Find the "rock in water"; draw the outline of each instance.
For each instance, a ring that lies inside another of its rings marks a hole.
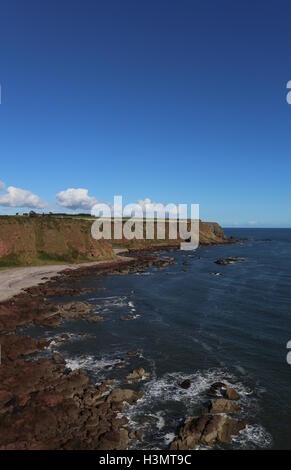
[[[88,318],[88,322],[91,323],[98,323],[103,321],[105,319],[101,316],[95,316]]]
[[[191,384],[191,381],[188,379],[186,379],[180,383],[179,386],[184,389],[186,389],[190,388]]]
[[[138,369],[134,369],[131,373],[126,376],[126,381],[128,382],[145,380],[149,378],[150,374],[143,369],[145,368],[136,368]]]
[[[177,437],[171,442],[170,450],[187,450],[194,449],[199,444],[210,445],[216,442],[221,443],[227,443],[231,442],[232,436],[238,434],[246,426],[246,422],[233,419],[223,415],[208,416],[196,417],[187,418]]]
[[[211,414],[226,413],[235,413],[239,411],[240,411],[240,409],[239,405],[238,405],[232,401],[224,398],[220,398],[218,399],[213,399],[209,400],[201,410],[202,414],[207,414],[207,413]]]
[[[238,400],[240,397],[237,391],[233,388],[229,386],[222,382],[217,382],[213,384],[212,384],[210,388],[210,395],[219,396],[221,396],[230,400]]]

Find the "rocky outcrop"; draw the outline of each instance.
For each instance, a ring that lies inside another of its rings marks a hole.
[[[208,401],[202,409],[202,414],[206,414],[231,413],[236,413],[236,412],[240,411],[240,407],[234,401],[223,398],[218,398],[220,399],[212,399]]]
[[[239,399],[239,395],[237,391],[233,388],[229,386],[222,382],[217,382],[213,384],[212,385],[210,389],[210,395],[219,396],[225,397],[226,398],[230,400],[237,400]]]
[[[204,416],[187,418],[177,437],[172,443],[170,447],[171,450],[184,450],[195,449],[199,444],[210,445],[217,443],[225,444],[231,442],[232,436],[238,434],[246,425],[245,421],[240,421],[229,417],[225,415],[210,415],[208,416]]]
[[[179,385],[180,387],[184,389],[186,389],[190,388],[191,384],[191,381],[188,379],[183,380],[180,384],[179,382]]]
[[[135,369],[130,373],[127,375],[125,380],[130,383],[131,382],[137,382],[147,380],[150,376],[151,375],[147,372],[146,372],[144,368],[139,368]]]
[[[236,256],[232,256],[224,259],[219,259],[215,261],[216,264],[224,266],[235,263],[236,262],[240,260],[242,260],[242,258]]]
[[[88,377],[84,371],[80,370],[68,372],[60,355],[54,355],[53,359],[42,359],[31,361],[26,361],[21,358],[30,354],[38,347],[38,343],[23,337],[8,335],[4,340],[4,354],[0,368],[0,450],[17,449],[126,449],[132,438],[137,439],[127,426],[127,418],[118,418],[118,413],[124,410],[125,403],[132,404],[142,397],[141,393],[128,389],[112,389],[113,381],[107,380],[96,386],[89,385]]]
[[[236,401],[239,397],[236,391],[223,383],[214,383],[210,389],[210,393],[220,393],[223,389],[231,398],[218,398],[212,399],[205,403],[201,411],[201,415],[193,417],[187,418],[181,428],[177,437],[172,442],[170,446],[170,450],[187,450],[194,449],[199,445],[213,445],[216,443],[225,444],[231,442],[232,436],[236,435],[248,424],[243,420],[238,419],[232,416],[239,412],[240,408]]]

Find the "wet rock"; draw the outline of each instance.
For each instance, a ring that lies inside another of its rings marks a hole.
[[[112,391],[108,397],[107,400],[109,403],[114,402],[124,402],[133,403],[144,396],[142,392],[137,392],[133,390],[129,389],[123,389],[117,388]]]
[[[88,318],[88,322],[91,323],[99,323],[104,321],[104,317],[100,316],[95,316]]]
[[[194,449],[198,444],[211,445],[216,442],[225,444],[231,442],[232,436],[237,435],[246,426],[246,422],[233,419],[225,415],[211,415],[209,416],[194,417],[186,419],[186,420],[178,435],[171,444],[170,449],[173,450],[187,450]]]
[[[157,258],[154,262],[154,264],[156,267],[163,268],[176,263],[175,258],[171,257],[165,257],[163,258]]]
[[[0,423],[0,449],[107,449],[105,442],[113,449],[124,449],[128,447],[127,430],[123,431],[123,426],[128,423],[125,417],[118,419],[117,413],[123,409],[123,401],[133,403],[143,395],[131,390],[111,390],[114,381],[105,380],[96,387],[89,386],[87,374],[81,370],[67,372],[63,364],[58,364],[48,359],[42,359],[35,361],[26,361],[19,359],[11,362],[8,358],[4,367],[0,367],[0,412],[2,416]],[[114,431],[118,437],[108,434]]]
[[[61,354],[57,353],[56,352],[53,356],[53,359],[56,364],[65,364],[65,360]]]
[[[139,352],[138,354],[138,351],[130,351],[126,353],[128,354],[127,355],[130,357],[134,357],[138,356]]]
[[[233,388],[229,386],[222,382],[217,382],[213,384],[212,385],[210,389],[210,395],[221,396],[230,400],[238,400],[240,397],[237,391]]]
[[[230,387],[227,387],[226,390],[225,397],[229,399],[230,400],[239,400],[240,397],[237,391],[234,389]]]
[[[240,409],[239,405],[238,405],[232,401],[224,398],[220,398],[216,399],[212,399],[208,401],[202,409],[203,414],[207,413],[211,414],[226,413],[236,413],[241,410]]]
[[[50,343],[50,341],[44,340],[36,340],[30,337],[26,336],[20,336],[13,334],[8,335],[4,335],[0,336],[1,352],[1,358],[3,362],[9,360],[13,361],[18,358],[31,355],[42,349],[46,348]]]
[[[129,441],[128,430],[124,429],[122,429],[118,431],[111,431],[107,432],[100,438],[100,442],[98,448],[100,450],[116,450],[127,449],[129,444]]]
[[[224,266],[231,264],[240,260],[242,260],[243,259],[236,256],[232,256],[224,259],[219,259],[215,261],[216,264]]]
[[[128,321],[133,320],[136,318],[132,315],[122,315],[121,317],[120,315],[120,320],[123,321]]]
[[[142,430],[136,430],[135,433],[136,439],[140,441],[142,441],[143,435],[143,434]]]
[[[136,368],[138,369],[134,369],[131,373],[126,376],[126,381],[129,382],[135,382],[145,380],[149,378],[150,376],[150,374],[143,369],[145,368]]]
[[[0,409],[1,409],[5,406],[12,400],[13,396],[14,395],[10,392],[6,390],[0,390]]]
[[[186,379],[180,383],[179,384],[180,387],[184,389],[186,389],[190,388],[191,384],[191,381],[188,379]]]
[[[85,317],[95,309],[95,306],[82,302],[67,302],[69,303],[60,304],[58,307],[59,313],[62,318],[67,319],[82,319]]]

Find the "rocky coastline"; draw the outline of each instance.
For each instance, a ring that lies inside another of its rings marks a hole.
[[[92,313],[91,305],[81,302],[51,302],[50,297],[74,296],[88,290],[72,287],[72,281],[87,276],[121,275],[140,272],[151,266],[163,268],[175,262],[173,258],[157,255],[154,249],[146,251],[129,252],[130,258],[85,267],[74,270],[66,270],[56,277],[36,286],[27,289],[22,293],[0,304],[0,334],[1,354],[0,377],[0,450],[19,449],[93,449],[101,450],[128,449],[142,438],[142,430],[131,429],[127,418],[122,413],[126,407],[132,406],[142,398],[143,393],[132,389],[131,385],[149,378],[148,372],[141,368],[134,370],[124,378],[124,388],[116,387],[114,379],[107,379],[96,385],[90,385],[87,374],[82,369],[68,370],[63,357],[59,354],[53,354],[49,357],[41,358],[37,357],[38,352],[47,349],[52,341],[64,341],[68,339],[64,333],[61,338],[35,339],[19,333],[18,329],[32,324],[53,327],[64,321],[77,319],[97,323],[103,320],[102,316]],[[232,436],[245,427],[245,422],[232,418],[232,414],[240,411],[236,402],[239,398],[235,391],[224,384],[214,384],[210,392],[221,396],[211,399],[201,412],[201,416],[187,418],[176,437],[170,445],[170,449],[191,449],[202,443],[229,442]],[[128,352],[128,357],[134,356],[135,352]]]

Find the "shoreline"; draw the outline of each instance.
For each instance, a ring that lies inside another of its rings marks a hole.
[[[31,287],[43,284],[67,271],[72,271],[87,268],[106,265],[110,266],[114,263],[119,264],[123,262],[127,262],[129,258],[116,253],[116,260],[88,262],[75,264],[69,264],[49,265],[6,268],[0,271],[0,303],[10,299]],[[124,250],[120,250],[120,252],[124,252]]]
[[[86,275],[98,276],[102,275],[127,274],[138,271],[153,265],[164,267],[172,263],[171,259],[140,253],[134,257],[126,257],[110,263],[90,264],[74,270],[67,269],[43,283],[29,288],[10,299],[0,303],[0,336],[1,352],[0,379],[0,450],[38,450],[71,449],[125,450],[142,437],[138,430],[132,430],[127,418],[119,416],[126,408],[142,398],[143,394],[128,387],[114,387],[115,379],[107,379],[96,385],[90,385],[87,373],[80,368],[68,371],[64,358],[58,353],[51,352],[48,357],[33,357],[38,353],[49,349],[51,343],[70,340],[67,334],[46,339],[39,338],[35,339],[17,330],[32,324],[51,328],[59,325],[61,321],[69,319],[87,320],[90,310],[85,302],[52,302],[49,297],[60,296],[73,296],[89,290],[72,287],[73,281]]]
[[[57,264],[33,266],[25,266],[9,268],[4,268],[0,270],[0,304],[20,294],[26,290],[37,285],[44,284],[51,280],[55,279],[65,273],[76,271],[81,274],[84,270],[97,268],[108,270],[117,268],[124,263],[126,264],[130,261],[134,262],[136,257],[159,251],[164,251],[179,250],[180,243],[177,244],[159,244],[141,248],[114,248],[115,259],[87,262],[72,264]],[[218,242],[209,244],[201,243],[199,247],[231,244],[237,242],[237,240],[228,239]]]
[[[87,288],[74,288],[74,281],[86,276],[123,275],[144,271],[145,268],[152,266],[163,268],[176,262],[171,257],[157,255],[157,251],[166,249],[165,245],[143,250],[137,250],[133,256],[118,256],[118,260],[77,266],[73,269],[67,268],[36,285],[30,287],[4,302],[0,302],[0,339],[2,358],[0,369],[0,450],[80,449],[121,450],[132,448],[136,442],[142,440],[142,432],[138,429],[131,429],[131,424],[123,412],[143,397],[143,392],[137,391],[129,385],[115,385],[115,379],[109,378],[96,385],[90,385],[87,373],[81,368],[68,371],[65,360],[60,354],[50,350],[50,344],[69,340],[68,334],[54,336],[49,339],[31,337],[16,331],[32,324],[52,329],[67,320],[81,320],[91,322],[91,310],[86,302],[61,299],[66,296],[74,296],[91,290]],[[225,423],[220,424],[227,427],[231,424],[235,431],[242,425],[240,420],[233,422],[228,416]],[[177,436],[173,445],[182,450],[184,445]],[[49,356],[35,358],[35,354],[45,350],[49,351]],[[51,301],[49,297],[62,297],[58,302]],[[232,402],[224,400],[227,411]],[[140,374],[141,370],[133,370],[132,374]],[[168,250],[176,250],[173,246],[167,246]],[[99,321],[100,317],[96,316],[92,319]],[[134,252],[128,251],[128,255]],[[216,407],[216,401],[212,400]]]

